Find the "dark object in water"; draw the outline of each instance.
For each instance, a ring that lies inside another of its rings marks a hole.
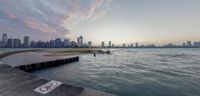
[[[108,54],[112,54],[111,53],[108,49],[106,53]]]
[[[94,53],[94,57],[96,57],[96,53]]]

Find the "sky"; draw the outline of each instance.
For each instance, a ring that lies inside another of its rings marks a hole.
[[[24,36],[30,36],[32,40],[48,40],[58,38],[69,38],[72,40],[76,40],[77,37],[82,35],[84,37],[84,41],[93,41],[93,44],[100,44],[100,42],[105,41],[106,42],[111,41],[116,44],[129,43],[133,43],[138,42],[142,44],[149,44],[153,43],[158,45],[161,44],[171,43],[180,44],[189,40],[194,41],[200,41],[200,0],[0,0],[0,35],[6,33],[12,38],[21,38]]]

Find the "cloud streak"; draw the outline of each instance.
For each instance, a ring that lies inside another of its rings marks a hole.
[[[0,33],[4,33],[5,32],[11,34],[24,34],[34,36],[39,38],[44,37],[44,39],[54,38],[55,36],[64,37],[64,35],[69,34],[72,27],[80,22],[88,20],[95,20],[100,18],[104,16],[109,12],[111,3],[112,3],[112,0],[14,0],[16,1],[10,0],[1,0],[0,3],[0,26],[1,30]]]

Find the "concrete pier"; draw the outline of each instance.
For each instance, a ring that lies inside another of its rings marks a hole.
[[[5,57],[6,58],[4,58],[0,60],[6,63],[0,63],[0,96],[116,96],[114,95],[105,93],[105,92],[82,88],[83,87],[77,87],[65,84],[61,82],[57,81],[44,79],[34,75],[27,72],[30,72],[35,71],[43,69],[57,66],[74,62],[79,61],[79,57],[77,56],[59,56],[53,57],[43,56],[48,53],[29,52],[25,52],[27,53],[20,53]]]
[[[113,95],[98,91],[86,89],[81,87],[76,87],[69,85],[61,83],[55,83],[56,81],[47,80],[42,78],[20,70],[15,68],[8,65],[0,64],[0,96],[115,96]],[[41,93],[37,91],[38,88],[42,90],[43,92]],[[53,81],[54,83],[52,83]]]
[[[28,72],[36,71],[42,69],[53,67],[65,64],[71,63],[77,61],[79,61],[79,57],[77,56],[73,57],[71,57],[64,59],[55,60],[42,62],[30,64],[23,65],[17,66],[15,68]]]

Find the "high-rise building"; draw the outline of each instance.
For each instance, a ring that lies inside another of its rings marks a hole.
[[[31,41],[31,43],[30,47],[33,48],[37,48],[37,43],[35,41]]]
[[[24,39],[24,48],[29,48],[30,46],[30,37],[29,36],[25,36]]]
[[[88,45],[87,43],[88,47],[92,47],[92,42],[90,41],[88,41]]]
[[[70,40],[68,39],[64,39],[63,44],[64,47],[69,47],[70,45]]]
[[[70,47],[74,48],[77,47],[77,43],[75,41],[71,41]]]
[[[123,45],[122,43],[123,48],[127,47],[126,46],[125,42]]]
[[[131,44],[130,47],[133,48],[133,44]]]
[[[7,34],[4,33],[2,37],[2,41],[6,43],[7,43],[8,38],[7,40]]]
[[[7,40],[8,42],[7,34],[4,33],[2,36],[2,40],[1,45],[3,47],[7,47],[7,42],[8,44]]]
[[[21,40],[19,39],[13,39],[13,47],[16,48],[20,48],[21,46]]]
[[[77,44],[79,47],[80,43],[80,38],[78,36],[77,40]]]
[[[194,42],[193,45],[195,47],[200,47],[200,42]]]
[[[14,48],[14,39],[8,39],[7,43],[7,47],[10,48]]]
[[[192,42],[191,41],[187,41],[187,47],[192,47]]]
[[[0,48],[4,48],[5,47],[4,44],[5,46],[4,42],[0,40]]]
[[[77,42],[79,47],[83,47],[84,43],[83,45],[83,36],[81,36],[77,38]]]
[[[110,40],[109,43],[108,47],[112,47],[112,44]]]
[[[136,42],[135,47],[138,48],[138,42]]]
[[[186,43],[184,43],[183,42],[182,47],[186,47]]]
[[[101,44],[102,49],[104,46],[105,48],[105,44],[104,40]]]
[[[60,38],[56,38],[58,39],[55,39],[55,47],[57,48],[61,48],[62,46],[62,40]]]
[[[80,36],[80,45],[83,46],[83,36]]]
[[[115,46],[115,44],[112,44],[113,49]]]

